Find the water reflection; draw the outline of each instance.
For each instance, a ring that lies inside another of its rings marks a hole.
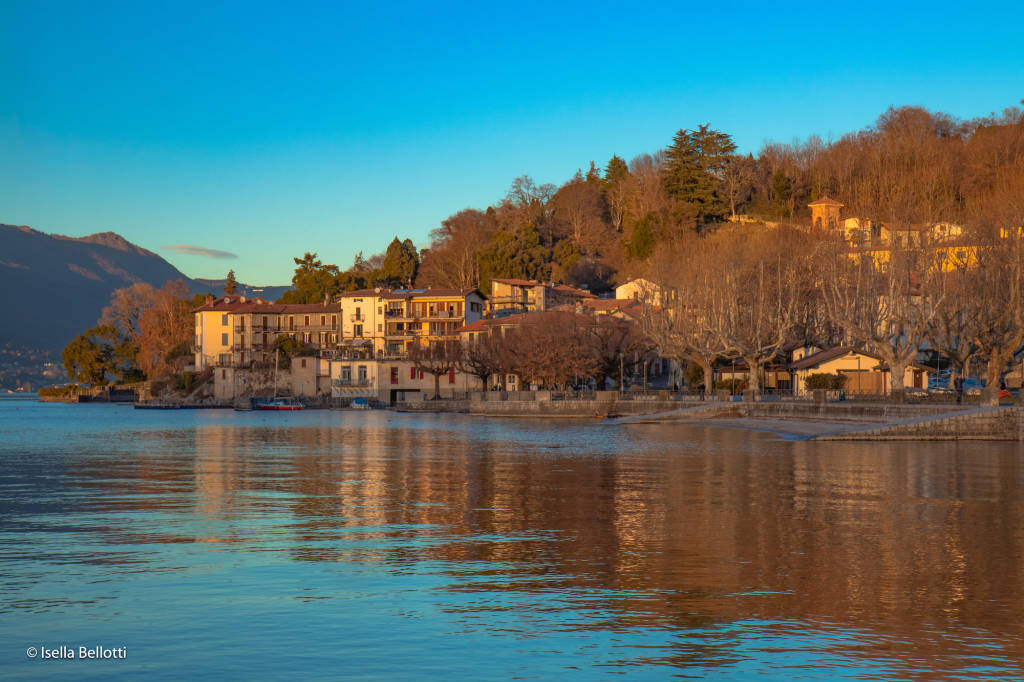
[[[326,413],[278,423],[245,416],[195,417],[191,424],[137,430],[61,461],[62,488],[42,495],[62,508],[25,514],[39,531],[65,532],[79,522],[89,541],[70,553],[45,543],[20,557],[67,564],[82,560],[110,564],[109,570],[191,570],[255,553],[275,565],[318,563],[381,567],[394,577],[432,575],[431,586],[408,589],[458,624],[458,631],[526,639],[578,634],[575,666],[671,667],[683,674],[764,675],[766,670],[851,668],[859,677],[923,679],[1023,675],[1024,543],[1021,448],[996,443],[864,444],[786,442],[738,430],[688,426],[607,427],[378,413],[337,416]],[[340,598],[336,592],[309,587],[295,594],[303,602]],[[163,552],[165,543],[201,547],[186,555]],[[19,593],[18,582],[6,582],[4,600]],[[420,614],[425,607],[414,599],[406,614]]]

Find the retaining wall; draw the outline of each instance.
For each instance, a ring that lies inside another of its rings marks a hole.
[[[819,440],[1018,440],[1024,440],[1024,407],[994,407],[972,410],[965,414],[954,414],[943,417],[930,416],[897,424],[886,425],[833,436],[821,436]]]

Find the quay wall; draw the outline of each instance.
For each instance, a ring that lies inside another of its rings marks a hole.
[[[1024,408],[1013,406],[975,409],[963,414],[928,417],[831,436],[821,436],[817,440],[1006,440],[1017,441],[1024,440]]]

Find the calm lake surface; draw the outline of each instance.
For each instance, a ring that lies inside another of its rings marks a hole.
[[[1024,448],[1007,443],[809,443],[727,428],[480,419],[464,416],[325,411],[277,414],[215,410],[145,411],[111,405],[62,405],[3,398],[0,407],[0,678],[278,679],[296,676],[343,679],[668,679],[1020,679],[1024,670]],[[128,647],[125,661],[30,660],[26,649],[63,646]]]

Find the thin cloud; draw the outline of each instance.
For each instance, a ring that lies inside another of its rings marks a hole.
[[[214,259],[233,259],[238,258],[237,254],[230,252],[202,247],[200,246],[183,244],[159,247],[163,250],[169,250],[182,254],[199,256]]]

